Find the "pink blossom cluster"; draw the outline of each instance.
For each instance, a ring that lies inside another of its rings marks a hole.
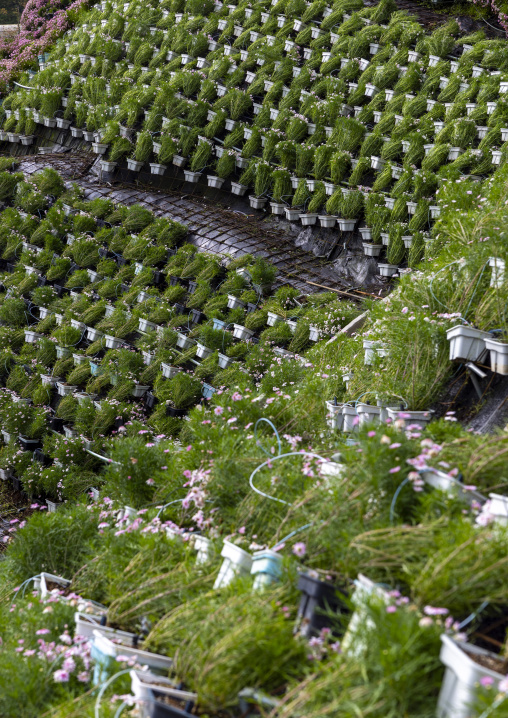
[[[50,47],[69,27],[69,16],[87,4],[88,0],[74,0],[66,9],[67,0],[28,0],[20,20],[20,33],[14,37],[0,41],[0,66],[0,89],[5,89],[6,85],[21,71],[32,65],[37,61],[37,57]]]

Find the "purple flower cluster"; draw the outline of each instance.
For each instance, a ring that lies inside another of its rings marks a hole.
[[[70,4],[65,0],[28,0],[20,20],[20,33],[16,36],[0,41],[0,90],[5,91],[7,83],[11,81],[19,72],[31,66],[37,61],[37,57],[46,50],[66,31],[70,24],[70,17],[75,17],[75,13],[82,7],[87,4],[88,0],[75,0]]]

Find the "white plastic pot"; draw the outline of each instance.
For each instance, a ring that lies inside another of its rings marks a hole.
[[[198,342],[196,344],[196,356],[201,359],[205,359],[213,353],[213,350]]]
[[[270,202],[270,205],[272,214],[277,215],[284,215],[286,206],[284,203]]]
[[[489,265],[492,269],[491,279],[490,282],[490,286],[496,288],[502,288],[503,284],[505,280],[505,274],[506,266],[504,260],[496,257],[490,257],[489,260]]]
[[[350,232],[354,231],[355,226],[357,221],[356,219],[347,219],[337,218],[337,222],[341,231],[345,231]]]
[[[60,379],[61,378],[50,375],[40,374],[41,379],[41,383],[46,386],[48,386],[55,387],[58,381],[59,383]]]
[[[394,421],[402,417],[407,423],[417,425],[423,428],[432,420],[433,410],[423,411],[415,411],[395,409],[390,407],[387,407],[388,418]]]
[[[235,295],[228,294],[228,300],[227,307],[230,309],[235,309],[239,307],[244,308],[246,305],[243,301],[234,296]]]
[[[109,146],[108,144],[105,144],[97,142],[93,142],[92,145],[92,151],[96,154],[102,155],[105,154]]]
[[[58,394],[61,396],[66,396],[72,394],[77,391],[78,387],[73,385],[68,385],[62,382],[58,382],[56,383]]]
[[[503,375],[508,375],[508,344],[501,342],[489,337],[485,337],[485,347],[490,353],[490,358],[491,370],[496,373]]]
[[[225,587],[230,584],[233,579],[238,576],[247,575],[250,573],[253,561],[252,556],[238,546],[226,540],[225,539],[221,554],[224,559],[217,578],[214,584],[214,589]]]
[[[364,365],[368,366],[372,365],[374,361],[377,356],[381,357],[386,356],[386,347],[382,342],[374,340],[369,340],[363,339],[364,359]]]
[[[56,348],[56,354],[58,359],[60,359],[65,358],[71,355],[71,351],[68,348],[57,345]]]
[[[184,170],[185,181],[192,183],[197,183],[202,174],[201,172],[194,172],[186,170]]]
[[[219,352],[218,355],[218,363],[220,368],[225,369],[232,364],[234,360],[226,355],[223,354]]]
[[[378,257],[380,254],[382,249],[382,245],[364,242],[363,243],[363,248],[365,256]]]
[[[112,172],[116,169],[117,165],[117,162],[102,160],[102,158],[100,162],[102,172]]]
[[[156,175],[163,175],[166,169],[166,165],[157,163],[149,163],[151,174]]]
[[[303,226],[306,226],[315,225],[317,220],[318,214],[316,213],[307,213],[305,214],[299,214],[299,217]]]
[[[378,266],[380,275],[382,276],[389,277],[393,276],[399,269],[398,265],[379,263]]]
[[[321,227],[326,228],[333,228],[335,225],[337,219],[336,216],[330,215],[319,215],[318,220],[319,218],[320,225]]]
[[[137,161],[131,158],[130,158],[128,159],[127,160],[127,168],[132,171],[137,172],[139,172],[142,168],[144,164],[144,162]]]
[[[242,183],[231,182],[231,187],[230,192],[235,195],[240,196],[246,195],[245,194],[248,189],[248,186],[241,184]]]
[[[88,327],[87,330],[87,339],[92,342],[96,341],[104,336],[102,332],[97,329],[92,327]]]
[[[326,422],[328,426],[332,429],[337,430],[341,430],[343,426],[344,418],[342,411],[343,404],[339,403],[336,404],[332,401],[326,401],[326,407],[327,411]]]
[[[146,385],[141,385],[137,384],[139,385],[135,385],[132,391],[132,396],[135,398],[141,398],[150,388],[150,386]]]
[[[138,326],[140,331],[148,332],[156,330],[158,325],[156,323],[148,321],[147,319],[143,318],[139,318],[138,322]]]
[[[269,326],[273,326],[282,321],[283,321],[283,318],[279,315],[273,312],[268,312],[267,315],[267,325]]]
[[[267,202],[267,198],[260,197],[256,197],[252,195],[249,196],[249,201],[251,208],[256,209],[263,209]]]
[[[320,330],[317,328],[311,325],[309,329],[309,340],[314,342],[319,341],[320,337]]]
[[[241,325],[235,324],[233,326],[233,337],[242,341],[247,341],[254,335],[254,331],[253,331]]]
[[[28,343],[35,343],[40,339],[44,338],[44,335],[35,332],[30,330],[25,330],[24,335],[25,333],[25,342]]]
[[[146,716],[151,715],[146,711],[146,707],[154,703],[154,690],[158,695],[186,703],[190,701],[196,704],[197,700],[197,694],[175,688],[175,682],[169,679],[147,671],[139,671],[133,670],[130,672],[131,680],[131,691],[136,701],[139,702],[141,711],[145,710],[141,715]]]
[[[386,163],[386,161],[376,156],[371,156],[371,165],[372,169],[378,170],[382,170],[384,167]]]
[[[185,350],[188,349],[196,343],[195,340],[182,333],[178,333],[177,346],[180,348]]]
[[[447,338],[450,343],[450,360],[470,361],[474,362],[477,361],[486,349],[485,340],[491,338],[491,335],[487,332],[482,331],[466,325],[457,325],[447,330]]]
[[[125,656],[129,659],[135,659],[136,663],[165,671],[169,671],[173,664],[172,659],[162,655],[150,653],[133,646],[131,640],[123,642],[115,642],[106,636],[102,635],[99,631],[94,629],[93,635],[92,656],[95,662],[94,675],[93,683],[96,685],[105,681],[111,671],[117,672],[117,656]],[[114,641],[118,640],[117,636]]]
[[[504,676],[481,665],[472,659],[472,655],[489,657],[499,659],[499,656],[476,646],[455,641],[444,633],[441,636],[442,645],[440,655],[440,659],[446,668],[438,700],[436,715],[440,718],[471,718],[471,706],[475,701],[478,687],[482,678],[488,677],[493,680],[493,692]]]
[[[209,187],[216,188],[220,189],[224,183],[226,179],[215,176],[207,175],[207,179],[208,185]]]
[[[170,379],[174,377],[178,373],[183,370],[179,367],[175,367],[165,363],[161,363],[161,369],[162,373],[165,378]]]
[[[183,167],[187,161],[187,157],[180,156],[175,154],[174,156],[173,154],[172,162],[175,166],[179,167]]]
[[[495,165],[500,165],[501,163],[502,156],[502,152],[497,150],[493,150],[491,151],[492,157],[492,164]]]
[[[379,423],[380,419],[381,408],[380,407],[363,403],[358,403],[356,407],[360,422],[360,426],[369,423]]]
[[[358,429],[359,419],[357,409],[353,406],[346,404],[344,404],[342,408],[343,421],[343,425],[342,430],[345,432],[350,433]]]
[[[285,215],[287,220],[292,222],[296,221],[300,218],[301,210],[288,207],[286,207],[285,210]]]
[[[105,335],[105,338],[106,348],[111,349],[119,349],[122,344],[122,340],[110,335]]]

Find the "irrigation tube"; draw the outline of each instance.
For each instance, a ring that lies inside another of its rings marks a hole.
[[[256,493],[264,497],[289,506],[292,504],[286,501],[269,495],[254,486],[253,479],[257,472],[274,461],[291,456],[309,457],[318,459],[324,462],[328,462],[329,460],[321,456],[314,453],[301,451],[302,452],[291,452],[272,457],[267,460],[254,469],[249,479],[249,485]]]
[[[96,699],[95,708],[95,718],[100,718],[100,704],[104,693],[107,688],[117,677],[130,673],[131,669],[125,669],[115,674],[102,684]]]
[[[279,434],[277,429],[273,423],[268,419],[262,417],[256,421],[254,428],[254,437],[257,445],[265,454],[270,455],[268,451],[262,446],[261,442],[257,438],[257,428],[259,423],[262,422],[268,423],[273,430],[276,436],[278,445],[278,456],[280,456],[282,451],[281,442]]]

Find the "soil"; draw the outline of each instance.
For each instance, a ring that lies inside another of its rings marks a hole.
[[[159,695],[155,694],[156,699],[157,703],[158,703],[172,707],[182,711],[184,710],[184,703],[169,696],[163,695]],[[191,715],[196,715],[194,709],[188,713]]]
[[[501,674],[504,676],[508,671],[508,659],[501,657],[480,655],[467,652],[467,655],[476,663],[490,670]]]

